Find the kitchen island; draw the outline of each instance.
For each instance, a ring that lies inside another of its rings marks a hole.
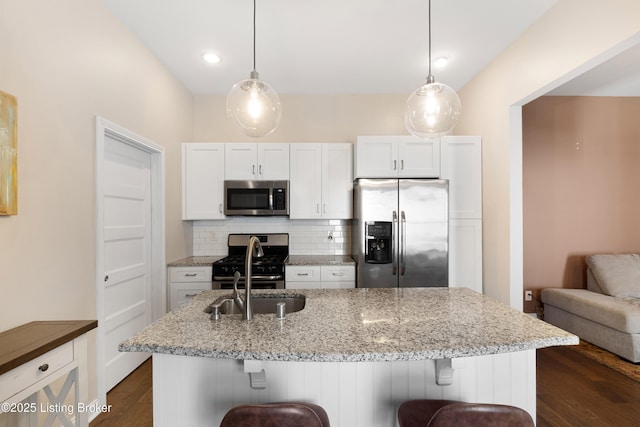
[[[216,426],[229,408],[240,403],[303,400],[319,404],[325,408],[334,427],[391,427],[396,425],[395,411],[400,402],[414,398],[441,398],[510,404],[524,408],[535,418],[536,398],[535,349],[551,346],[578,344],[577,337],[465,288],[398,288],[394,289],[260,290],[254,294],[301,294],[306,296],[306,308],[279,321],[273,314],[258,314],[249,322],[239,320],[239,315],[224,315],[214,322],[204,310],[211,302],[229,291],[206,291],[180,310],[173,311],[120,345],[120,351],[153,352],[154,425]]]

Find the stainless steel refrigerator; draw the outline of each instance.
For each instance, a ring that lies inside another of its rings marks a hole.
[[[357,286],[369,288],[394,287],[448,287],[448,181],[435,179],[356,179],[354,183],[354,219],[352,223],[352,255],[357,263]]]

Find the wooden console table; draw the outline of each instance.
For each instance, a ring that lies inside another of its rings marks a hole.
[[[87,342],[86,333],[97,327],[97,320],[72,320],[68,321],[34,321],[0,333],[0,403],[0,414],[16,419],[15,424],[33,426],[52,426],[57,421],[56,425],[84,427],[88,425],[88,418],[90,410],[88,403]],[[64,378],[64,382],[56,393],[50,385],[55,382]],[[45,399],[40,399],[42,389]],[[73,404],[68,403],[73,397]]]

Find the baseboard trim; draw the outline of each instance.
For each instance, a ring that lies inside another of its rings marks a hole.
[[[101,405],[97,398],[90,403],[89,403],[88,407],[91,411],[88,418],[89,422],[93,421],[96,418],[101,414],[105,412],[111,412],[112,408],[112,405]]]

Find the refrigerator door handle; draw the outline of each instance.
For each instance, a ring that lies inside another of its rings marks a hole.
[[[404,211],[401,211],[400,239],[400,275],[404,277],[406,266],[406,216]]]
[[[397,272],[397,242],[396,238],[398,230],[398,219],[397,212],[394,210],[392,214],[392,234],[391,238],[392,242],[392,275],[396,276]]]

